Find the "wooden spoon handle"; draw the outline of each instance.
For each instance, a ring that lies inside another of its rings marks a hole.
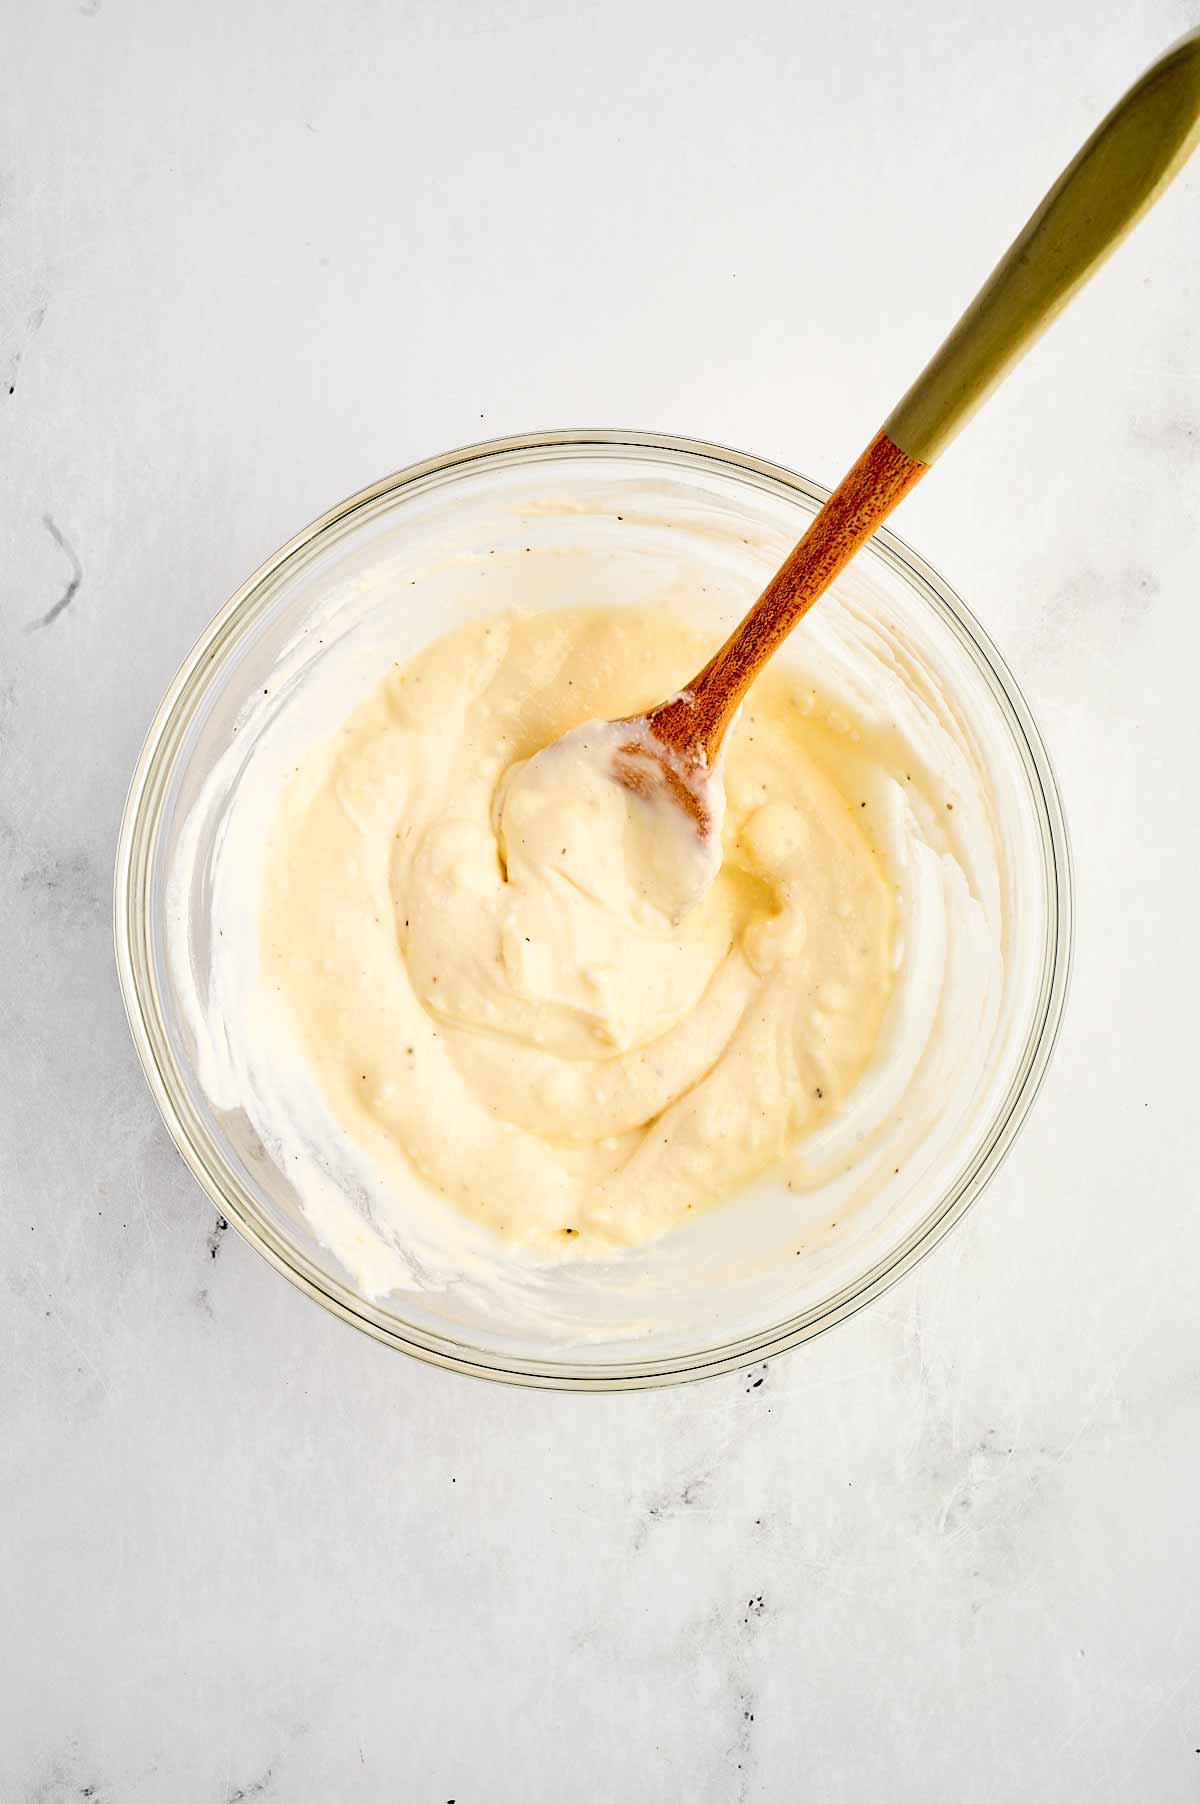
[[[654,735],[687,758],[701,745],[710,766],[746,689],[803,615],[929,466],[911,459],[881,430],[842,480],[741,623],[683,692],[653,710],[648,718]]]
[[[1056,183],[925,369],[832,495],[741,624],[680,697],[658,707],[649,718],[656,736],[686,755],[714,758],[738,704],[759,670],[815,600],[915,483],[976,409],[1177,173],[1200,137],[1200,30],[1193,31],[1166,52],[1116,104]]]

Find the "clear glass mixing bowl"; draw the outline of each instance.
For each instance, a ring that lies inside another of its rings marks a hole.
[[[405,597],[394,651],[403,657],[453,621],[453,603],[412,584],[408,571],[428,567],[431,549],[469,557],[498,548],[549,548],[584,539],[608,570],[670,558],[673,545],[700,543],[712,578],[709,612],[714,629],[730,626],[826,498],[826,490],[778,466],[712,445],[654,434],[568,431],[483,443],[412,466],[336,506],[271,558],[224,607],[182,665],[156,716],[134,774],[119,839],[114,916],[119,974],[131,1028],[153,1094],[178,1148],[219,1211],[303,1291],[376,1338],[433,1363],[508,1382],[584,1390],[628,1388],[697,1378],[762,1360],[820,1332],[882,1292],[931,1248],[976,1198],[1010,1146],[1044,1074],[1062,1013],[1068,977],[1071,929],[1070,860],[1059,794],[1041,737],[1002,657],[960,600],[926,563],[890,532],[879,532],[820,606],[833,607],[857,585],[921,661],[973,734],[1004,851],[1004,991],[984,1073],[960,1119],[940,1123],[936,1148],[874,1213],[869,1232],[836,1236],[819,1261],[786,1262],[769,1283],[698,1291],[695,1313],[664,1336],[648,1328],[614,1343],[557,1347],[527,1333],[456,1321],[431,1298],[409,1292],[375,1302],[360,1295],[310,1229],[296,1199],[243,1117],[214,1110],[200,1084],[166,949],[165,881],[185,818],[247,703],[310,616],[328,621],[340,595]]]

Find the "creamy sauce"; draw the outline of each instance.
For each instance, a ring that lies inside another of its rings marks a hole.
[[[526,548],[538,490],[508,513],[416,533],[357,573],[318,572],[309,600],[232,685],[236,704],[202,729],[215,751],[176,818],[165,904],[167,981],[183,1061],[251,1207],[303,1256],[422,1333],[526,1355],[578,1345],[691,1352],[700,1322],[714,1345],[779,1322],[854,1283],[921,1223],[1011,1082],[1007,1049],[1037,984],[1040,891],[1013,878],[1038,867],[989,697],[933,614],[861,567],[848,571],[750,694],[729,747],[721,869],[701,903],[672,928],[671,872],[703,891],[711,869],[674,861],[636,815],[587,806],[554,743],[577,727],[646,709],[702,664],[788,549],[793,529],[702,517],[633,520],[626,485],[538,527],[553,543]]]
[[[645,722],[593,720],[573,729],[528,760],[513,766],[502,779],[494,811],[502,858],[520,872],[536,871],[539,882],[547,872],[632,924],[680,922],[706,893],[723,864],[722,827],[726,810],[722,757],[711,771],[706,764],[684,770],[681,759],[652,736]]]
[[[635,712],[665,694],[712,649],[703,635],[660,611],[606,609],[492,618],[455,631],[391,672],[334,736],[302,758],[283,795],[267,849],[259,915],[261,983],[277,999],[334,1116],[402,1194],[416,1181],[502,1239],[543,1259],[584,1258],[649,1241],[730,1197],[843,1103],[874,1049],[892,983],[894,896],[873,849],[867,810],[811,756],[794,686],[777,674],[762,680],[728,739],[720,868],[679,921],[662,907],[662,876],[697,855],[695,833],[677,808],[632,797],[593,756],[599,729],[587,726],[554,755],[534,756],[580,723]]]

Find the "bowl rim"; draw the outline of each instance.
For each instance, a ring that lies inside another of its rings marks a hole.
[[[210,621],[178,668],[151,722],[132,774],[118,836],[114,883],[114,942],[120,989],[132,1036],[152,1095],[173,1142],[215,1208],[268,1261],[323,1307],[378,1340],[433,1365],[490,1380],[557,1390],[603,1392],[654,1387],[732,1372],[784,1352],[852,1315],[907,1274],[960,1221],[1004,1160],[1044,1078],[1061,1024],[1071,974],[1074,901],[1072,859],[1061,795],[1047,748],[1012,672],[985,630],[951,586],[899,536],[882,527],[872,536],[871,548],[929,602],[972,657],[1004,716],[1029,783],[1039,825],[1048,925],[1033,1020],[1004,1098],[968,1159],[937,1203],[896,1248],[832,1296],[775,1326],[700,1352],[599,1363],[500,1355],[396,1320],[316,1266],[263,1219],[188,1104],[159,1005],[144,905],[163,795],[178,745],[220,652],[252,624],[275,575],[360,511],[450,475],[467,476],[495,463],[517,465],[567,456],[638,456],[679,468],[715,466],[724,473],[819,508],[831,491],[780,464],[701,439],[650,431],[578,428],[522,434],[480,441],[413,463],[347,497],[298,532],[255,570]]]

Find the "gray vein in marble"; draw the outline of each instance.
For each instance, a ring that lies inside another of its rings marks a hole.
[[[242,1804],[242,1801],[265,1795],[271,1784],[273,1768],[269,1766],[257,1780],[243,1787],[234,1787],[228,1792],[226,1804]]]
[[[49,626],[70,606],[82,584],[84,571],[77,554],[50,514],[46,513],[42,516],[45,528],[69,560],[72,567],[72,573],[62,594],[56,602],[41,615],[28,622],[25,631],[30,632]]]
[[[746,1600],[734,1635],[728,1639],[729,1678],[728,1683],[734,1711],[734,1728],[729,1754],[736,1774],[734,1796],[740,1804],[750,1796],[755,1760],[755,1725],[757,1705],[757,1691],[754,1674],[757,1635],[767,1615],[764,1593],[756,1593]]]
[[[10,357],[9,368],[8,395],[12,396],[15,392],[16,379],[20,368],[26,345],[20,343]],[[45,319],[48,303],[42,303],[33,309],[29,315],[27,323],[29,339],[37,335]]]
[[[1161,453],[1174,461],[1190,460],[1200,453],[1200,419],[1183,411],[1162,414],[1156,418],[1138,418],[1133,427],[1131,438],[1138,448]]]
[[[705,1469],[682,1482],[667,1487],[654,1494],[645,1505],[643,1518],[636,1525],[633,1540],[633,1551],[638,1552],[644,1547],[652,1528],[662,1522],[678,1516],[700,1505],[713,1477],[712,1469]]]

